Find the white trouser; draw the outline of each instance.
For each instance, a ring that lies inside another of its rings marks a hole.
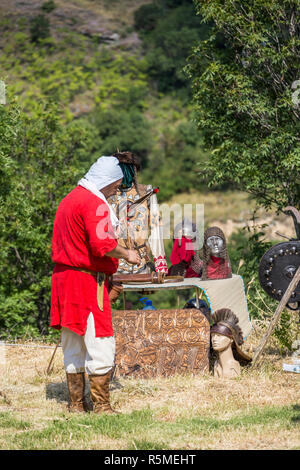
[[[85,372],[89,375],[101,375],[105,374],[114,366],[115,348],[115,340],[113,336],[107,337],[95,337],[95,331],[94,318],[92,313],[90,313],[87,322],[87,328],[84,336],[80,336],[67,328],[62,328],[62,347],[64,355],[64,365],[67,373],[72,373]]]

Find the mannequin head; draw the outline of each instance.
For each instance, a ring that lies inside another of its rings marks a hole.
[[[229,309],[224,308],[216,311],[212,317],[213,325],[211,329],[211,336],[212,346],[218,357],[217,361],[216,361],[214,373],[220,377],[234,377],[240,374],[240,365],[245,365],[251,361],[251,358],[240,349],[240,346],[244,343],[242,330],[239,326],[239,321],[237,316]]]
[[[233,340],[233,339],[221,334],[217,333],[212,333],[211,335],[212,345],[213,349],[217,352],[221,352],[227,349],[232,346]]]
[[[123,191],[129,190],[134,184],[137,188],[137,174],[140,169],[140,160],[136,155],[131,152],[127,151],[119,152],[119,151],[112,155],[118,159],[124,176],[121,184],[119,188]]]

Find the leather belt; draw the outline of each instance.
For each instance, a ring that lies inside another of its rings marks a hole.
[[[106,274],[102,272],[98,272],[90,270],[83,268],[65,265],[65,267],[69,268],[69,269],[85,273],[90,274],[96,277],[97,285],[97,303],[99,308],[103,313],[103,306],[104,290],[104,286],[106,278]]]

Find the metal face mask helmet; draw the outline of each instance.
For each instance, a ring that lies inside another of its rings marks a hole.
[[[220,255],[222,252],[224,245],[224,241],[221,237],[217,236],[209,236],[207,240],[207,245],[210,250],[212,255],[216,256],[220,256]]]

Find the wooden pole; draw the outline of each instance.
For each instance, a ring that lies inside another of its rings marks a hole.
[[[47,369],[46,374],[49,375],[51,368],[52,363],[54,359],[57,349],[61,341],[61,335],[56,345],[53,353],[51,358]]]
[[[201,289],[199,293],[199,288],[197,287],[195,288],[196,300],[197,308],[199,309],[200,302],[199,304],[200,299],[202,299],[203,294],[203,290]]]
[[[300,277],[300,265],[297,270],[295,275],[291,281],[286,291],[277,307],[275,312],[271,320],[267,330],[265,334],[262,338],[260,343],[258,347],[256,348],[252,363],[252,367],[256,364],[262,352],[278,321],[280,317],[282,311],[288,302],[290,298],[291,294],[298,284]]]

